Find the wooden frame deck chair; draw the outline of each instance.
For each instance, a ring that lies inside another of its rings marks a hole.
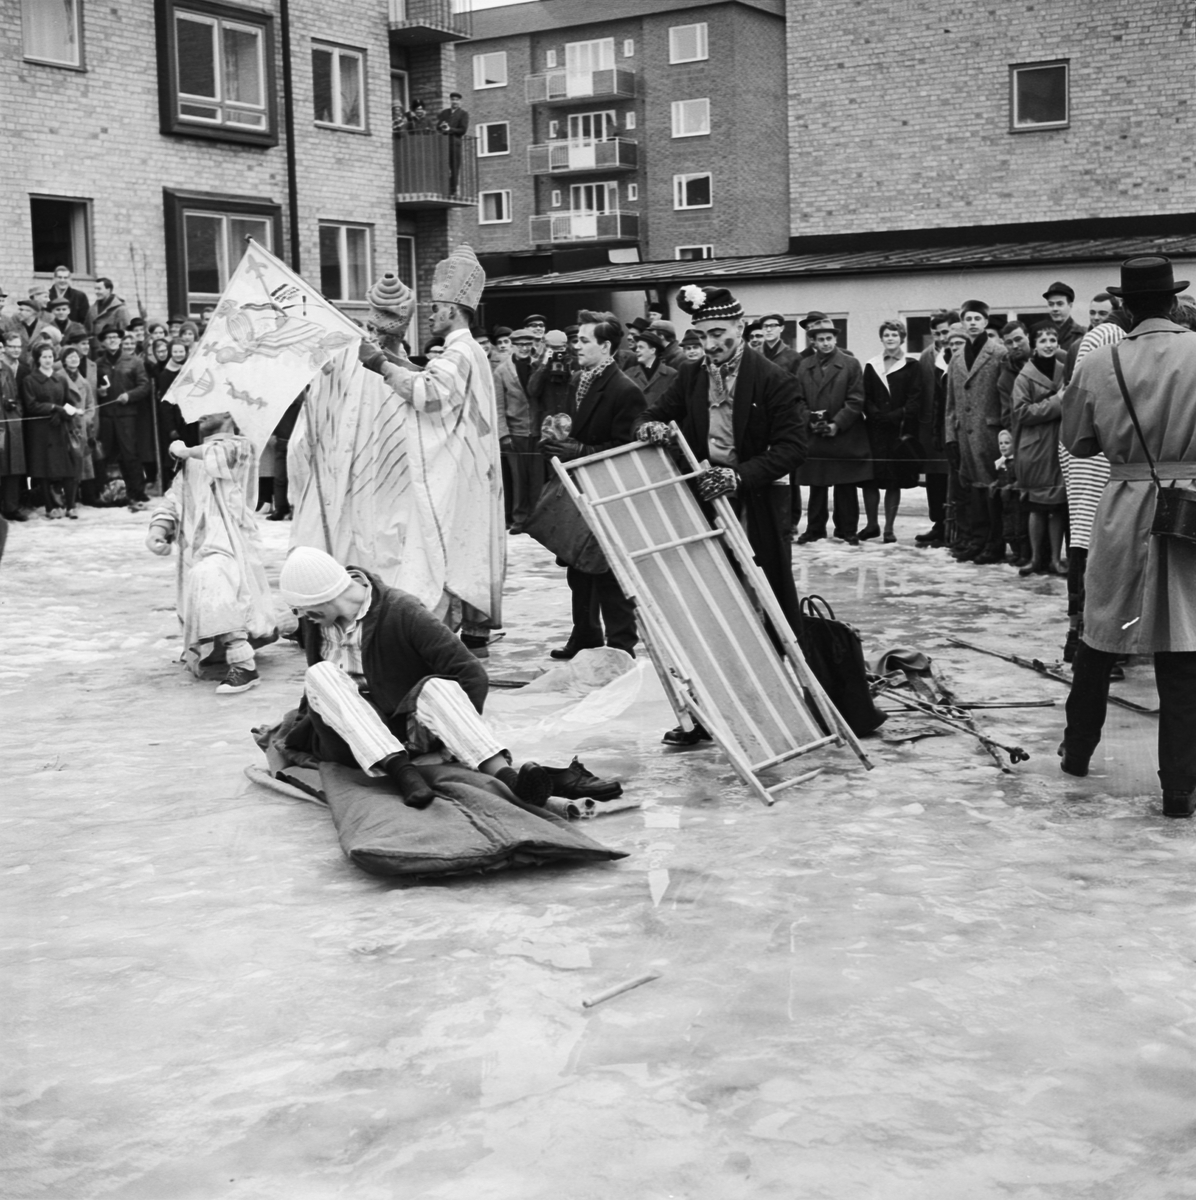
[[[760,775],[822,747],[848,745],[868,770],[873,764],[810,670],[771,588],[754,559],[746,535],[725,496],[714,501],[715,527],[708,522],[689,483],[703,471],[674,423],[674,434],[690,469],[682,474],[666,449],[637,442],[565,463],[552,458],[554,469],[586,517],[625,594],[636,601],[641,636],[682,726],[698,720],[716,741],[747,785],[769,806],[781,790],[813,777],[818,769],[767,785]],[[783,645],[779,656],[765,626],[765,615]],[[824,735],[805,698],[807,694],[831,734]]]

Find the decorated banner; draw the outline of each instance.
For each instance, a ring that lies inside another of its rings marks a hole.
[[[261,450],[286,409],[332,357],[360,341],[362,331],[275,256],[252,240],[220,299],[204,335],[171,388],[170,397],[189,423],[208,413],[230,412],[243,434]]]

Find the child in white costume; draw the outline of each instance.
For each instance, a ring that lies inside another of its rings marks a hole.
[[[274,606],[259,549],[252,499],[256,496],[258,457],[253,443],[240,436],[229,413],[208,415],[199,420],[203,444],[191,448],[176,439],[168,451],[183,464],[165,495],[153,506],[146,546],[156,555],[169,555],[173,541],[179,546],[177,593],[178,613],[183,633],[183,662],[198,676],[205,660],[219,661],[220,650],[229,669],[216,691],[223,694],[245,692],[259,683],[253,649],[277,638]]]

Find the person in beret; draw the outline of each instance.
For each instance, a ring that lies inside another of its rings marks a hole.
[[[1050,319],[1055,325],[1060,347],[1066,358],[1066,353],[1076,346],[1087,330],[1072,318],[1071,313],[1075,298],[1075,292],[1070,286],[1060,280],[1050,285],[1043,294],[1043,298],[1047,301]]]
[[[678,305],[689,315],[705,349],[705,361],[684,364],[661,397],[646,408],[636,427],[637,437],[650,443],[670,440],[669,422],[676,422],[697,459],[710,461],[733,506],[744,517],[747,536],[757,561],[794,631],[801,629],[792,570],[790,476],[806,458],[807,416],[794,378],[748,347],[744,339],[745,318],[740,302],[725,288],[687,285],[679,290]],[[691,745],[709,736],[697,725],[693,731],[679,727],[665,735],[666,745]]]
[[[1196,338],[1173,319],[1175,296],[1189,285],[1174,278],[1172,261],[1162,256],[1143,256],[1122,263],[1120,284],[1106,290],[1122,298],[1132,328],[1122,341],[1096,347],[1080,360],[1062,399],[1062,443],[1079,459],[1105,454],[1111,469],[1092,524],[1085,583],[1083,632],[1076,654],[1061,753],[1064,773],[1085,776],[1105,721],[1110,674],[1119,656],[1152,654],[1159,700],[1158,771],[1165,817],[1188,818],[1196,811],[1196,569],[1196,541],[1189,537],[1151,535],[1159,499],[1147,460],[1149,456],[1165,491],[1184,489],[1190,495],[1196,482],[1196,408],[1191,398],[1196,379]],[[1131,404],[1141,430],[1140,435],[1131,418]]]

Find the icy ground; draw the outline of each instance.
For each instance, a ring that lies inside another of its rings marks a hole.
[[[944,643],[943,632],[1053,660],[1064,638],[1064,583],[954,563],[909,541],[924,521],[903,513],[897,545],[795,547],[800,582],[862,627],[869,652],[897,643],[925,648],[967,700],[1059,700],[1058,707],[978,710],[984,727],[1034,756],[1008,776],[959,734],[897,746],[870,737],[871,774],[844,752],[815,755],[825,772],[766,810],[738,782],[716,749],[667,753],[658,743],[669,716],[649,681],[624,711],[570,726],[568,699],[548,714],[513,692],[494,692],[493,711],[521,753],[579,754],[599,774],[618,774],[644,806],[585,826],[632,857],[601,867],[512,872],[421,887],[396,887],[362,874],[342,857],[327,812],[250,785],[242,769],[261,760],[247,732],[298,698],[302,660],[287,642],[262,652],[260,689],[224,699],[174,665],[173,564],[143,550],[144,517],[82,509],[82,520],[14,526],[0,574],[0,727],[3,731],[3,1105],[0,1197],[60,1200],[741,1200],[1046,1200],[1196,1197],[1195,827],[1159,817],[1153,774],[1154,719],[1119,712],[1089,781],[1066,780],[1056,769],[1064,686]],[[490,659],[495,674],[530,676],[567,634],[568,596],[558,567],[527,538],[512,539],[507,636]],[[649,970],[659,979],[588,1010],[581,999]],[[290,526],[263,523],[274,578]],[[1153,704],[1148,667],[1135,665],[1123,690]]]

